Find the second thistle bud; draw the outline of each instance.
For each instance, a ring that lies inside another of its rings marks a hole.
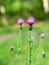
[[[45,52],[43,51],[42,53],[42,57],[45,58]]]
[[[12,46],[8,49],[12,52],[14,50],[14,46]]]

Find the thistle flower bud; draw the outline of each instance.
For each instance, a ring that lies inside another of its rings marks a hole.
[[[45,52],[43,51],[42,53],[42,57],[45,58]]]
[[[14,49],[14,46],[12,46],[8,49],[11,51],[15,50]]]

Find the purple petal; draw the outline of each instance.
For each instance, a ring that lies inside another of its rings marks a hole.
[[[29,17],[27,20],[27,24],[32,25],[35,23],[35,19],[33,17]]]
[[[24,23],[24,20],[21,18],[20,17],[17,21],[18,25],[19,23],[20,25]]]

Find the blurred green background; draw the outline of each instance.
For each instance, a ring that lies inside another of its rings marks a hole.
[[[5,15],[7,20],[9,21],[8,24],[15,24],[17,22],[15,22],[17,18],[20,18],[21,17],[25,19],[31,16],[35,17],[36,20],[42,20],[49,19],[49,12],[46,13],[44,10],[43,4],[43,0],[0,0],[0,11],[3,6],[5,10],[5,13],[3,15],[1,11],[0,12],[0,20],[1,20],[1,16]],[[1,26],[3,25],[1,21],[0,23],[0,27]]]
[[[35,65],[49,65],[49,12],[45,12],[43,5],[43,0],[0,0],[0,65],[29,65],[29,63],[26,64],[26,62],[30,62],[28,60],[29,51],[28,44],[28,32],[29,34],[28,28],[28,24],[27,26],[25,22],[22,26],[23,27],[22,30],[22,34],[20,39],[19,38],[19,27],[17,23],[17,19],[19,18],[23,18],[25,21],[26,23],[27,18],[30,17],[34,17],[36,21],[34,26],[33,27],[32,34],[32,38],[36,39],[35,40],[34,44],[33,42],[32,53],[32,63]],[[46,56],[44,60],[43,59],[42,54],[43,50],[45,52]],[[40,36],[41,34],[45,34],[45,38],[43,39],[42,40]],[[13,49],[12,54],[9,48],[11,48],[11,46],[14,47],[14,51]],[[21,50],[19,50],[19,40],[21,39],[21,41],[20,46]]]

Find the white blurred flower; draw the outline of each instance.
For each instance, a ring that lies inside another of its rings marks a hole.
[[[5,8],[6,7],[2,6],[0,8],[1,13],[4,14],[5,14]]]

